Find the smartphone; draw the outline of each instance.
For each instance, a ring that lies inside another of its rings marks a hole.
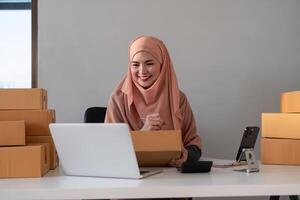
[[[241,161],[245,161],[246,159],[244,154],[242,154],[243,149],[246,148],[254,148],[257,138],[260,129],[258,128],[260,127],[246,127],[244,131],[240,146],[239,147],[238,152],[236,157],[236,161],[240,162]]]

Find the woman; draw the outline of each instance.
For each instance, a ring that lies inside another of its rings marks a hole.
[[[194,118],[191,108],[184,93],[179,90],[177,80],[168,51],[162,41],[156,38],[147,36],[143,36],[135,39],[129,47],[129,59],[128,72],[125,78],[119,84],[112,94],[108,104],[105,121],[107,123],[124,122],[128,124],[131,130],[174,130],[181,129],[183,145],[180,159],[171,161],[170,165],[176,167],[180,167],[183,162],[193,160],[198,160],[201,155],[201,139],[198,135]]]

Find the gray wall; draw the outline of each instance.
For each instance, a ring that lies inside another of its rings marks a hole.
[[[260,116],[262,112],[279,112],[279,96],[282,91],[300,90],[300,1],[296,0],[162,0],[147,1],[143,0],[39,0],[38,11],[38,86],[48,89],[50,107],[57,109],[57,122],[82,122],[85,109],[90,106],[105,106],[111,92],[127,71],[127,50],[129,42],[137,36],[143,34],[156,36],[162,39],[167,46],[171,55],[181,88],[188,97],[196,119],[199,131],[204,141],[204,155],[212,157],[234,159],[241,137],[242,129],[248,125],[260,125]]]

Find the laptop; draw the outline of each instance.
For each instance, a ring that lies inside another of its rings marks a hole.
[[[139,169],[128,125],[123,123],[53,123],[49,125],[52,137],[60,160],[60,164],[66,175],[83,176],[89,176],[117,178],[125,178],[138,179],[159,173],[163,170],[159,169]]]

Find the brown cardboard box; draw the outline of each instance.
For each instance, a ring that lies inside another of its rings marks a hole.
[[[50,148],[50,169],[55,169],[58,165],[58,158],[55,146],[53,140],[51,136],[26,136],[26,144],[41,143],[48,143]]]
[[[300,140],[294,139],[281,139],[265,138],[261,138],[261,162],[264,164],[272,164],[293,165],[300,165]]]
[[[140,167],[147,166],[169,166],[169,162],[173,159],[177,159],[180,158],[181,154],[182,141],[181,136],[181,131],[177,130],[177,131],[171,130],[169,131],[132,131],[131,134],[134,147],[137,157],[138,163]]]
[[[0,89],[0,110],[9,110],[14,109],[12,110],[19,109],[47,109],[47,91],[43,89],[39,88],[35,88],[31,89],[27,88],[23,88],[25,89]]]
[[[295,92],[290,92],[282,93],[281,96],[281,112],[286,113],[292,113],[296,112],[300,113],[300,91],[293,91]]]
[[[285,138],[296,139],[300,139],[300,113],[262,113],[262,125],[261,123],[262,131],[262,137],[277,138]]]
[[[25,145],[25,121],[0,121],[0,146],[4,146],[21,145]]]
[[[37,177],[41,177],[49,171],[50,162],[49,157],[49,144],[41,144],[37,145],[20,146],[12,147],[0,147],[0,178],[10,178]]]
[[[26,136],[39,135],[50,135],[49,124],[50,123],[54,123],[55,121],[55,110],[13,110],[11,111],[0,111],[0,121],[6,121],[21,120],[25,120],[25,130]]]

